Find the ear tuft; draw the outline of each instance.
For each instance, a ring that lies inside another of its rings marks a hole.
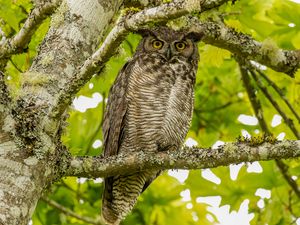
[[[140,28],[139,30],[135,31],[135,33],[141,35],[143,37],[145,37],[153,35],[153,32],[151,30],[144,28]]]
[[[196,42],[200,41],[203,37],[204,35],[205,34],[201,31],[191,31],[184,37],[190,39],[191,39]]]

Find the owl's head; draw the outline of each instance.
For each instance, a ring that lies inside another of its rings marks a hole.
[[[154,29],[143,29],[137,32],[143,36],[143,38],[138,47],[138,52],[157,53],[167,60],[171,60],[175,56],[180,56],[186,58],[198,58],[198,53],[197,42],[201,40],[203,33],[192,31],[175,31],[167,27],[158,27]]]

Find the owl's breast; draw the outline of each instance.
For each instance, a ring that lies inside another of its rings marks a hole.
[[[128,103],[128,120],[126,126],[131,144],[142,146],[142,148],[149,148],[150,145],[152,149],[162,148],[166,148],[170,145],[180,146],[183,141],[189,127],[193,106],[193,90],[194,76],[183,71],[191,71],[188,65],[173,65],[169,63],[162,63],[159,58],[151,58],[146,63],[140,60],[132,67],[126,96]]]

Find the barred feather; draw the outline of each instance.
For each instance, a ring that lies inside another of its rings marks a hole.
[[[176,55],[168,61],[160,52],[152,51],[143,48],[147,37],[142,40],[134,57],[120,72],[110,92],[103,125],[104,143],[104,155],[109,156],[121,153],[127,153],[139,151],[149,151],[156,152],[179,148],[183,142],[189,127],[192,115],[193,105],[193,89],[197,67],[198,56],[197,47],[193,44],[193,50],[188,58],[184,55]],[[161,171],[146,171],[125,176],[123,175],[105,178],[105,187],[103,196],[102,211],[102,215],[107,224],[114,225],[118,225],[123,218],[131,211],[135,204],[138,197],[158,175]],[[169,30],[168,39],[180,38],[183,34]]]

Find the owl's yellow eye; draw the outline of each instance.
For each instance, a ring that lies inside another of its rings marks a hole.
[[[161,49],[163,45],[163,42],[159,40],[155,40],[152,42],[152,46],[156,49]]]
[[[176,42],[175,45],[176,49],[179,50],[184,50],[186,48],[186,44],[183,42]]]

